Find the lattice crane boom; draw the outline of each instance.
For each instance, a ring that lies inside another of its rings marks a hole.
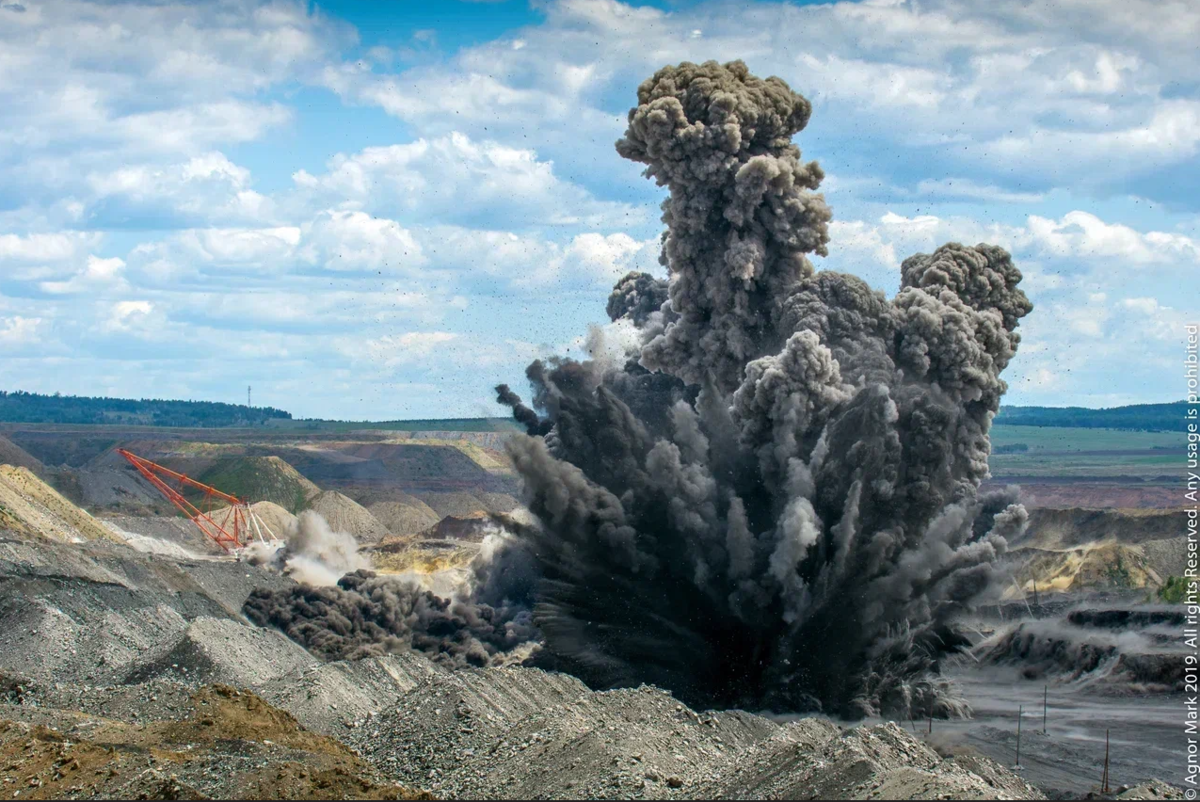
[[[117,449],[118,453],[131,463],[145,479],[151,483],[207,536],[228,553],[237,553],[249,543],[256,532],[259,540],[263,540],[260,527],[266,528],[274,542],[275,534],[253,513],[248,501],[226,493],[136,455],[124,449]],[[202,510],[188,500],[181,491],[186,486],[204,493],[207,500],[218,500],[229,504],[223,522],[219,522],[208,512]],[[179,490],[169,484],[167,480],[177,483]]]

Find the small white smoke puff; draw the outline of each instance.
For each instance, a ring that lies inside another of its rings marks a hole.
[[[359,553],[357,540],[348,533],[333,530],[319,513],[310,510],[302,512],[294,522],[289,525],[285,535],[285,544],[253,543],[246,549],[246,558],[251,564],[269,567],[291,577],[300,583],[315,586],[334,586],[343,575],[359,570],[369,570],[373,567],[369,558]]]

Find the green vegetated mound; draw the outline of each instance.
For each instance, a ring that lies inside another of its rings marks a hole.
[[[292,466],[281,458],[272,456],[245,456],[221,459],[195,478],[226,493],[255,502],[269,501],[295,514],[309,507],[309,500],[321,492],[320,488],[302,475]]]

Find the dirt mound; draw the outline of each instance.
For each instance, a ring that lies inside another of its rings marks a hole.
[[[7,438],[47,466],[66,466],[77,468],[118,445],[119,441],[115,434],[104,428],[96,428],[97,434],[86,434],[77,429],[56,429],[51,427],[44,430],[10,431]]]
[[[190,623],[176,642],[165,644],[141,656],[135,668],[122,681],[126,683],[141,683],[157,676],[186,676],[190,682],[222,682],[245,687],[257,687],[289,674],[297,674],[316,666],[319,661],[302,648],[276,630],[249,627],[236,620],[200,617]]]
[[[509,494],[492,492],[481,492],[476,494],[485,505],[488,511],[494,514],[503,514],[510,513],[521,505],[517,498]]]
[[[1047,593],[1102,589],[1119,589],[1123,590],[1160,587],[1164,578],[1156,572],[1140,547],[1110,541],[1057,550],[1026,548],[1013,552],[1011,558],[1016,564],[1014,571],[1017,587],[1009,590],[1005,597],[1011,598],[1036,591],[1041,594]]]
[[[699,798],[724,799],[931,799],[1044,799],[1045,795],[999,764],[983,756],[957,756],[943,759],[938,753],[893,722],[870,727],[860,727],[841,735],[811,718],[792,725],[796,733],[773,739],[753,750],[754,756],[740,761],[736,767],[700,789]],[[794,738],[808,748],[798,751]]]
[[[259,687],[259,692],[271,703],[290,712],[308,727],[316,731],[341,735],[357,721],[368,721],[398,702],[404,694],[442,671],[422,655],[413,651],[358,660],[321,663],[298,674],[290,673]]]
[[[1111,540],[1126,544],[1139,544],[1145,541],[1175,537],[1186,531],[1186,514],[1181,510],[1143,509],[1095,509],[1073,508],[1059,509],[1041,508],[1031,510],[1029,526],[1024,537],[1010,545],[1022,547],[1063,548],[1101,541]]]
[[[487,534],[497,532],[497,527],[487,512],[476,512],[463,517],[447,516],[418,535],[418,540],[462,541],[480,543]]]
[[[367,508],[376,519],[387,528],[392,535],[399,536],[414,535],[437,523],[440,517],[433,509],[418,499],[412,498],[411,502],[399,501],[385,501],[373,503]]]
[[[6,530],[27,538],[42,538],[67,542],[79,542],[91,540],[116,540],[118,536],[70,502],[26,468],[0,465],[0,530]]]
[[[1187,537],[1182,536],[1165,539],[1144,541],[1139,545],[1148,565],[1165,581],[1168,577],[1183,577],[1187,568],[1188,550]]]
[[[241,645],[223,625],[201,626],[189,636],[189,625],[202,618],[219,619],[241,626],[250,641],[275,640],[283,636],[241,624],[240,608],[253,587],[291,587],[293,581],[248,565],[225,560],[176,561],[115,544],[95,541],[77,545],[42,541],[0,541],[0,651],[0,670],[57,682],[87,684],[115,684],[140,671],[197,633],[213,635],[206,651],[217,656],[210,663],[240,670]],[[291,644],[281,642],[262,653],[288,655]]]
[[[510,799],[567,798],[859,798],[883,787],[882,798],[1024,798],[1045,798],[999,765],[978,757],[973,765],[944,759],[893,724],[846,731],[827,719],[812,718],[785,724],[740,711],[694,712],[663,691],[648,687],[592,693],[571,677],[526,668],[459,671],[435,676],[406,693],[389,711],[357,723],[345,737],[367,760],[403,783],[421,781],[438,797]]]
[[[485,500],[472,493],[462,491],[458,492],[423,492],[415,493],[421,500],[436,512],[439,517],[452,516],[463,518],[475,513],[483,513],[490,512],[489,505]]]
[[[365,508],[339,492],[330,490],[321,492],[310,500],[310,508],[321,515],[333,530],[348,533],[361,543],[368,544],[378,543],[389,535],[388,529]]]
[[[1136,786],[1122,791],[1119,788],[1116,798],[1120,800],[1181,800],[1185,798],[1183,790],[1160,780],[1153,780],[1141,783]]]
[[[212,486],[224,492],[253,502],[269,501],[294,514],[308,508],[309,500],[320,493],[320,488],[278,456],[242,456],[221,459],[197,477],[198,481]]]
[[[133,470],[131,466],[120,466],[76,469],[71,472],[80,497],[85,506],[95,510],[107,510],[137,515],[169,514],[173,508],[163,496]]]
[[[261,532],[262,539],[270,541],[272,533],[276,539],[284,539],[290,527],[296,526],[297,517],[282,507],[270,501],[259,501],[250,506],[261,522],[266,524],[267,529]],[[231,507],[222,507],[211,511],[210,515],[215,523],[223,527],[228,527],[231,523]],[[249,540],[258,540],[258,535],[251,525]]]
[[[253,512],[261,521],[267,525],[277,538],[282,538],[291,526],[295,526],[296,516],[277,504],[270,501],[260,501],[250,505]],[[263,535],[269,538],[268,532]]]
[[[0,464],[16,467],[23,467],[40,476],[45,476],[45,466],[37,459],[20,447],[4,436],[0,436]]]
[[[290,714],[272,707],[255,694],[219,684],[199,689],[191,698],[191,713],[181,721],[129,724],[103,719],[80,719],[62,711],[7,708],[7,714],[35,719],[31,721],[0,720],[0,774],[4,788],[16,787],[22,799],[97,798],[202,799],[213,798],[270,799],[419,799],[429,795],[387,782],[337,741],[305,730]]]

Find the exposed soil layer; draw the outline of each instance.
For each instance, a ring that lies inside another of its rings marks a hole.
[[[1030,508],[1127,508],[1173,509],[1183,507],[1185,502],[1180,493],[1178,481],[1159,483],[1148,483],[1137,479],[1125,482],[1084,480],[1071,481],[1040,478],[996,477],[994,481],[985,484],[984,490],[1011,484],[1020,484],[1023,503]]]
[[[197,799],[220,798],[259,799],[427,799],[431,796],[387,781],[337,740],[308,731],[289,714],[271,706],[254,694],[223,685],[205,686],[189,696],[189,709],[182,719],[133,724],[112,719],[0,704],[0,787],[17,789],[12,797],[32,799],[122,798],[129,799]]]
[[[1058,509],[1041,508],[1031,511],[1029,525],[1024,538],[1012,544],[1021,546],[1070,547],[1099,541],[1112,540],[1127,544],[1139,544],[1149,540],[1178,537],[1186,533],[1186,515],[1182,510],[1164,509],[1091,509],[1074,507]]]
[[[7,530],[25,538],[43,538],[66,542],[93,540],[114,540],[115,535],[88,514],[74,505],[27,468],[0,464],[0,531]]]

